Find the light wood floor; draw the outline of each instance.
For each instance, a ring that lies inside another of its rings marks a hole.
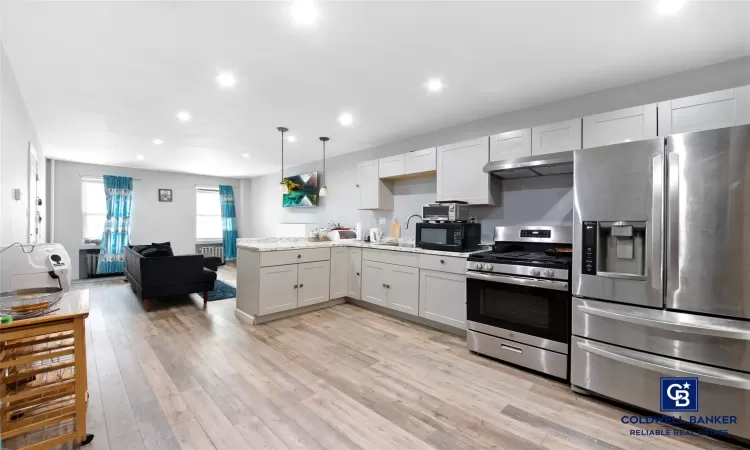
[[[259,449],[564,449],[700,449],[737,447],[706,438],[640,437],[628,435],[631,427],[620,423],[620,416],[632,413],[600,401],[572,393],[567,385],[469,353],[463,339],[346,304],[254,327],[241,324],[233,317],[234,300],[212,301],[204,312],[199,297],[154,303],[154,311],[147,313],[125,282],[77,284],[91,290],[91,313],[87,325],[90,398],[88,408],[89,429],[96,436],[88,449],[215,449],[222,450]],[[219,276],[233,284],[234,270],[223,268]]]

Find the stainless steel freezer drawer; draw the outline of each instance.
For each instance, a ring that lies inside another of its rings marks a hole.
[[[680,361],[584,339],[573,336],[571,362],[571,384],[592,391],[601,395],[665,415],[681,416],[685,421],[690,416],[737,416],[736,424],[711,425],[706,427],[722,430],[729,430],[730,434],[750,440],[750,375],[743,373]],[[660,413],[660,377],[698,377],[699,412],[681,413]]]
[[[578,336],[676,358],[750,372],[750,322],[652,309],[579,298],[574,297],[572,311],[572,334]]]

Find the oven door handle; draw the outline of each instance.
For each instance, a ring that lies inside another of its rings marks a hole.
[[[568,282],[549,280],[525,278],[502,275],[488,274],[472,272],[466,272],[467,279],[468,278],[485,281],[496,282],[531,287],[564,291],[567,291],[569,286]]]

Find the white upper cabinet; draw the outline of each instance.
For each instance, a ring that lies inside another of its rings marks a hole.
[[[729,89],[658,103],[659,127],[658,132],[659,136],[712,129],[750,123],[750,85],[741,87]]]
[[[583,148],[588,148],[633,141],[648,139],[657,137],[657,104],[651,104],[583,117]]]
[[[436,171],[436,147],[414,151],[405,154],[405,174],[410,175],[422,173],[430,173]]]
[[[531,128],[532,141],[532,155],[537,155],[567,151],[582,149],[582,128],[581,130],[582,119],[580,118]]]
[[[403,176],[405,173],[405,155],[403,154],[379,159],[379,178],[387,178]]]
[[[372,160],[359,163],[357,166],[357,187],[359,191],[359,209],[393,209],[393,194],[390,187],[386,181],[381,181],[379,174],[379,160]]]
[[[350,249],[346,247],[331,247],[330,272],[330,299],[335,299],[344,297],[348,294],[349,285]]]
[[[532,150],[531,127],[523,129],[505,132],[490,137],[490,161],[498,161],[528,156],[531,156]]]
[[[438,147],[437,152],[437,201],[465,201],[471,204],[495,204],[495,199],[498,198],[490,175],[483,171],[484,165],[489,162],[489,137],[481,138]]]
[[[330,261],[322,261],[320,262],[304,263],[298,265],[298,306],[300,307],[324,302],[329,300],[329,283]]]

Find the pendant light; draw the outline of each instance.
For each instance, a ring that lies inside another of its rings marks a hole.
[[[289,194],[288,188],[284,180],[283,174],[284,162],[284,133],[289,132],[288,128],[282,127],[277,127],[277,131],[281,132],[281,180],[279,185],[281,194]]]
[[[329,142],[329,137],[322,137],[318,138],[323,142],[323,176],[327,175],[326,174],[325,169],[325,145],[328,140]],[[319,192],[319,196],[323,197],[327,196],[328,192],[328,188],[324,182]]]

